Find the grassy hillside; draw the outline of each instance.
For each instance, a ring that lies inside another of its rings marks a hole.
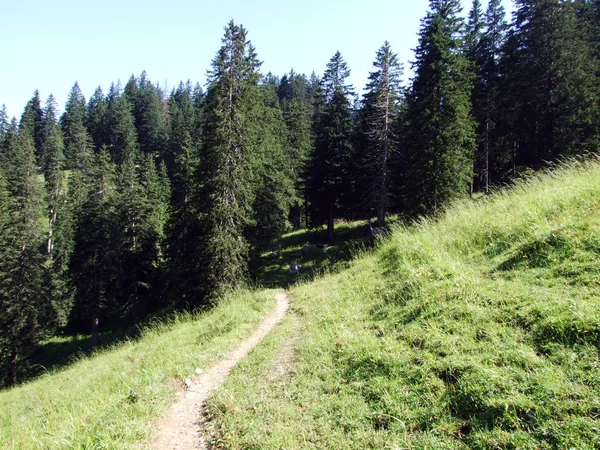
[[[481,449],[600,448],[600,164],[596,163],[569,166],[547,176],[530,180],[491,198],[455,205],[438,221],[424,221],[412,227],[399,227],[373,252],[365,253],[346,270],[291,287],[292,310],[280,327],[233,372],[223,389],[209,401],[214,423],[206,433],[218,448],[390,448]]]
[[[128,449],[147,448],[145,443],[154,431],[153,421],[162,415],[173,401],[173,393],[181,389],[184,379],[194,374],[196,368],[206,369],[220,359],[256,328],[275,303],[273,290],[254,293],[242,293],[207,312],[174,316],[170,320],[148,327],[137,340],[125,342],[73,362],[67,369],[45,375],[35,381],[0,393],[0,448],[17,449]]]
[[[288,286],[293,306],[284,321],[234,370],[223,388],[208,402],[213,419],[205,433],[216,448],[389,448],[482,449],[599,448],[600,428],[600,163],[567,167],[489,198],[455,205],[438,220],[397,228],[373,250],[365,250],[362,224],[341,224],[341,240],[324,249],[320,234],[297,232],[284,237],[274,257],[265,254],[261,283],[267,286]],[[85,356],[30,383],[0,393],[0,444],[11,449],[49,448],[125,449],[146,448],[157,418],[166,411],[184,380],[198,367],[206,369],[254,329],[274,303],[274,290],[242,293],[205,313],[179,316],[146,328],[140,337]],[[305,266],[298,276],[286,272],[292,259]]]

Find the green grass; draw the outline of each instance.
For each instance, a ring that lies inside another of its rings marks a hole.
[[[213,420],[204,432],[215,448],[303,449],[307,448],[440,449],[600,449],[600,166],[599,162],[566,166],[556,172],[528,180],[495,195],[455,204],[442,217],[396,228],[373,249],[365,239],[361,223],[338,223],[338,239],[325,250],[313,246],[325,242],[324,231],[291,233],[277,244],[277,260],[264,255],[259,286],[288,286],[292,307],[280,325],[235,368],[224,386],[208,401]],[[172,319],[148,325],[138,337],[89,354],[84,353],[65,366],[58,365],[34,381],[0,393],[0,447],[12,449],[46,448],[127,449],[147,448],[157,419],[167,410],[182,382],[196,367],[209,368],[255,328],[274,303],[274,291],[258,290],[239,294],[211,310],[197,314],[174,315]],[[56,352],[82,346],[82,342],[58,340],[49,343],[56,350],[48,361],[56,361]],[[293,259],[304,266],[298,277],[286,271]],[[307,244],[311,244],[303,256],[291,256]],[[43,352],[34,360],[44,362]]]
[[[330,243],[327,239],[327,232],[325,227],[321,227],[315,230],[300,230],[292,232],[286,235],[272,246],[273,251],[262,253],[258,276],[258,285],[266,287],[289,287],[299,282],[307,282],[326,273],[340,272],[350,267],[350,261],[359,250],[372,246],[372,242],[366,235],[366,221],[337,221],[335,230],[337,238]],[[297,274],[290,274],[288,270],[292,261],[302,265],[301,271]],[[325,248],[319,247],[325,244]]]
[[[11,449],[62,449],[69,448],[102,449],[130,449],[147,448],[147,443],[155,429],[153,422],[164,413],[172,402],[174,392],[182,388],[183,380],[192,375],[197,367],[205,369],[220,359],[255,329],[274,304],[274,290],[252,293],[241,293],[206,312],[194,314],[180,314],[146,327],[138,339],[119,344],[88,356],[82,356],[65,369],[44,375],[35,381],[0,393],[0,447]]]
[[[600,449],[600,163],[567,166],[487,198],[456,204],[438,219],[397,228],[376,250],[363,253],[345,270],[291,287],[292,310],[281,326],[236,369],[221,390],[208,403],[214,420],[208,436],[218,448],[293,448],[570,449]]]

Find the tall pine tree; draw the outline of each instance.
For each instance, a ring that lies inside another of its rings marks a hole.
[[[209,73],[205,131],[201,158],[202,162],[199,173],[201,186],[198,197],[202,243],[202,249],[199,274],[204,292],[212,298],[216,298],[227,290],[243,284],[247,278],[248,256],[248,243],[243,234],[250,217],[250,209],[253,200],[250,169],[251,160],[248,131],[249,111],[258,93],[259,65],[254,48],[248,40],[246,29],[231,22],[226,26],[222,46],[212,63],[212,69]]]
[[[75,237],[75,247],[71,262],[71,271],[76,292],[75,303],[71,316],[71,325],[76,329],[90,330],[92,345],[97,345],[99,341],[100,320],[115,310],[119,286],[120,267],[119,258],[119,232],[116,205],[116,190],[115,186],[116,170],[107,149],[104,147],[96,154],[90,181],[89,194],[80,210]]]
[[[360,133],[363,137],[364,145],[360,152],[358,165],[360,180],[359,188],[361,192],[362,201],[367,205],[367,211],[375,210],[377,217],[377,227],[385,227],[385,218],[390,202],[389,193],[391,180],[392,158],[399,150],[399,126],[400,104],[402,91],[401,84],[402,68],[398,61],[398,57],[391,49],[390,44],[386,41],[378,51],[373,65],[375,70],[370,74],[363,101],[363,105],[360,116]]]
[[[25,110],[16,136],[9,138],[11,145],[8,151],[8,159],[7,184],[9,192],[7,209],[8,215],[8,222],[5,226],[0,272],[0,346],[3,359],[8,360],[8,373],[7,382],[10,386],[17,381],[17,370],[18,356],[48,331],[47,325],[51,322],[52,311],[43,294],[43,273],[44,255],[42,251],[44,238],[43,224],[43,191],[36,165],[35,148],[35,137],[37,113],[30,102]],[[13,133],[17,130],[13,129],[8,132]]]
[[[331,59],[321,80],[315,100],[314,131],[315,135],[309,173],[310,221],[312,227],[327,223],[328,239],[334,240],[334,219],[347,201],[348,194],[352,192],[351,163],[353,152],[353,137],[354,125],[351,104],[351,99],[354,93],[351,85],[346,84],[350,71],[339,50]]]
[[[578,17],[575,3],[556,0],[517,0],[514,16],[513,30],[507,44],[507,57],[504,62],[506,77],[504,89],[507,103],[503,108],[513,114],[505,114],[512,120],[505,127],[514,134],[513,142],[508,142],[505,151],[506,155],[512,153],[512,166],[539,167],[561,156],[579,155],[599,151],[599,125],[597,120],[599,103],[599,68],[591,29],[583,25]]]
[[[450,200],[466,195],[470,187],[472,176],[472,159],[475,148],[475,124],[471,114],[471,100],[472,78],[470,65],[463,48],[464,23],[459,14],[461,10],[459,0],[430,0],[430,10],[422,21],[419,42],[413,67],[415,77],[407,99],[407,108],[403,146],[402,168],[403,172],[405,212],[410,216],[431,213]]]

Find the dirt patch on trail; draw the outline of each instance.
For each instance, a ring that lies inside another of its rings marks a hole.
[[[202,414],[203,404],[210,394],[224,382],[233,367],[257,345],[285,315],[289,306],[288,297],[284,294],[277,294],[277,300],[276,307],[264,320],[256,331],[206,373],[192,379],[189,388],[181,394],[167,415],[162,418],[158,424],[158,435],[154,440],[151,448],[155,450],[188,450],[207,449],[207,445],[200,433],[205,420]]]

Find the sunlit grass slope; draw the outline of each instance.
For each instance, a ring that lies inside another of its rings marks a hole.
[[[256,293],[241,293],[204,313],[179,315],[146,328],[139,339],[115,346],[79,360],[64,370],[46,375],[35,381],[7,391],[0,392],[0,449],[131,449],[148,448],[148,440],[156,430],[153,424],[173,401],[173,393],[181,389],[185,378],[192,376],[196,368],[206,369],[221,358],[255,329],[274,304],[274,291],[263,291]]]
[[[214,421],[207,434],[218,448],[346,448],[493,449],[600,449],[600,163],[569,165],[489,198],[455,205],[437,221],[426,221],[410,227],[398,228],[375,251],[361,256],[346,270],[291,288],[292,310],[279,328],[237,368],[209,404]]]

